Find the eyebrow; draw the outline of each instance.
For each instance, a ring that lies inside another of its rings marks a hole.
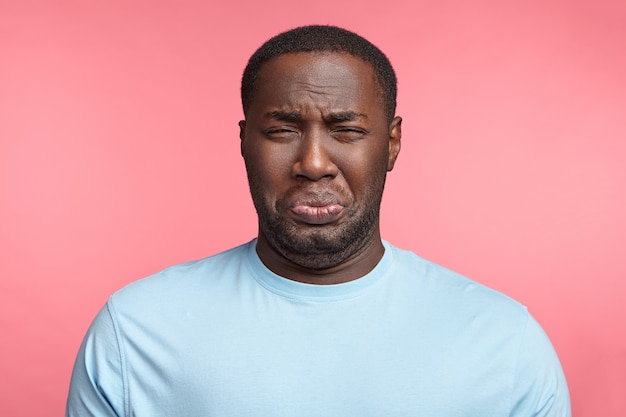
[[[325,116],[324,119],[327,123],[340,122],[350,121],[354,121],[358,119],[367,119],[367,115],[365,114],[353,111],[346,111],[342,112],[337,112],[331,113]]]
[[[349,121],[353,121],[359,119],[366,119],[368,118],[366,114],[353,111],[342,111],[330,113],[324,116],[324,121],[328,123],[332,123]],[[297,111],[290,112],[288,111],[272,111],[265,114],[265,118],[280,121],[298,121],[302,119],[301,113]]]
[[[297,121],[301,119],[301,113],[296,111],[292,112],[280,111],[273,111],[265,114],[265,118],[268,119],[280,121]]]

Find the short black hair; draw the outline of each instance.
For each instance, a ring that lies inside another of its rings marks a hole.
[[[381,50],[367,40],[353,32],[335,26],[319,25],[312,25],[295,28],[279,34],[266,41],[250,58],[243,74],[241,85],[241,96],[244,115],[256,95],[258,75],[264,63],[283,54],[302,52],[340,52],[347,53],[359,58],[368,63],[373,67],[382,95],[384,108],[389,122],[394,117],[396,108],[397,82],[396,76],[389,60]]]

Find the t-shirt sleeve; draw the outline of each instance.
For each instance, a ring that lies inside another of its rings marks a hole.
[[[122,417],[126,415],[124,411],[124,392],[125,388],[123,368],[123,356],[111,310],[111,305],[107,304],[98,314],[92,323],[82,343],[73,369],[66,409],[66,417]]]
[[[511,417],[571,417],[570,402],[568,388],[563,371],[555,351],[549,339],[538,323],[529,314],[524,336],[521,343],[515,372],[512,399]]]

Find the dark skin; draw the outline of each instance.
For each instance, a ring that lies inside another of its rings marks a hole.
[[[346,282],[362,277],[374,268],[384,254],[379,225],[379,211],[386,173],[392,170],[400,149],[401,131],[401,118],[387,119],[380,88],[371,65],[349,54],[334,52],[304,52],[284,54],[264,64],[259,74],[257,94],[246,112],[246,120],[240,122],[241,151],[245,161],[253,199],[259,218],[257,253],[265,265],[276,274],[297,281],[314,284],[334,284]]]

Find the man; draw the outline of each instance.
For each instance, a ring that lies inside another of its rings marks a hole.
[[[251,57],[242,79],[242,98],[245,120],[240,122],[241,149],[258,218],[258,239],[207,259],[172,267],[122,289],[111,297],[90,328],[81,347],[73,373],[67,408],[67,416],[438,416],[570,416],[568,392],[559,362],[545,334],[523,306],[496,292],[380,240],[379,208],[387,171],[392,170],[400,149],[401,119],[395,116],[396,79],[391,65],[382,52],[358,35],[335,27],[311,26],[291,30],[269,40]]]

